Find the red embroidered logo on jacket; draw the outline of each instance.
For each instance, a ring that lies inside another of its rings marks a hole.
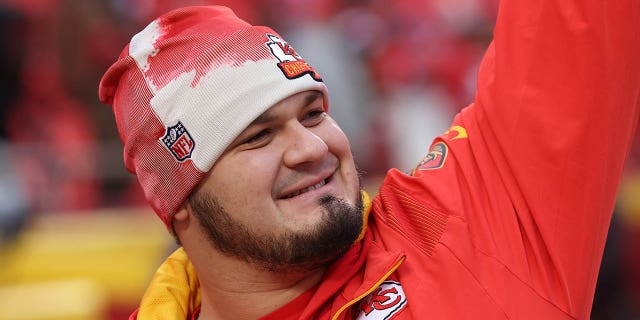
[[[388,320],[392,319],[403,310],[406,308],[407,302],[403,289],[399,282],[391,281],[385,281],[373,292],[366,297],[359,305],[359,314],[356,320]]]
[[[302,76],[308,73],[314,80],[322,82],[322,79],[315,69],[308,65],[296,51],[289,44],[273,34],[267,34],[266,36],[272,41],[266,42],[266,43],[272,54],[280,61],[277,65],[288,79],[294,79]]]

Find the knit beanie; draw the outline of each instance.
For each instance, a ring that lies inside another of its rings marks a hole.
[[[106,72],[100,82],[99,95],[101,102],[112,105],[119,134],[124,146],[124,161],[126,169],[137,176],[147,201],[170,230],[172,217],[192,191],[204,177],[227,146],[256,118],[276,103],[298,92],[316,89],[326,95],[326,88],[317,72],[304,61],[299,54],[272,29],[260,26],[253,26],[235,16],[229,8],[217,6],[201,6],[177,9],[159,17],[132,38],[117,60]]]

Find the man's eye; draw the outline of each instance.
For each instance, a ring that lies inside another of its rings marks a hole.
[[[320,109],[316,110],[312,110],[306,114],[303,120],[302,121],[305,126],[313,126],[318,124],[325,118],[326,114],[327,113],[323,110],[325,109]]]
[[[261,142],[265,140],[271,133],[271,131],[267,129],[260,131],[256,134],[245,140],[244,144],[256,144]]]

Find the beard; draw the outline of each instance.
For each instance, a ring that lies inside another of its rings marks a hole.
[[[309,271],[325,265],[335,260],[346,252],[355,241],[363,228],[363,204],[362,197],[358,196],[355,205],[331,195],[324,196],[318,201],[323,210],[321,221],[314,225],[298,230],[286,230],[279,234],[256,232],[232,217],[215,196],[204,192],[195,192],[188,200],[209,242],[219,251],[228,256],[233,257],[254,265],[257,269],[275,272],[300,272]]]

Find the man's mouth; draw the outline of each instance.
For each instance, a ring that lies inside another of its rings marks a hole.
[[[314,185],[301,189],[294,192],[281,197],[281,199],[288,199],[294,197],[295,197],[304,193],[312,191],[316,189],[320,188],[328,183],[329,179],[330,178],[327,178]]]

